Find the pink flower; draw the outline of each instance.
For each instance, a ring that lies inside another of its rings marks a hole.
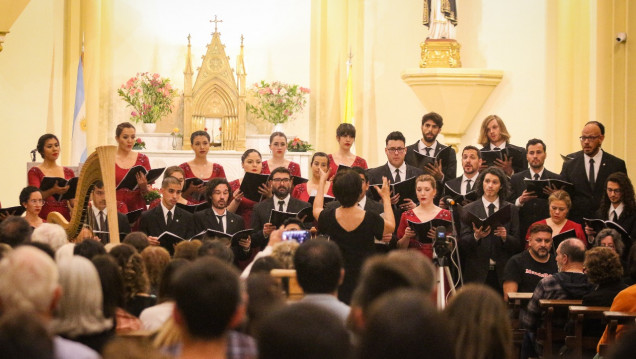
[[[310,93],[310,89],[302,87],[300,87],[300,91],[304,93]]]
[[[136,142],[139,144],[143,143],[142,142],[142,139],[141,138],[137,138]]]
[[[160,75],[156,73],[151,76],[155,79],[157,79],[161,76]]]
[[[136,111],[132,111],[131,114],[131,116],[136,117],[138,116],[138,113]]]

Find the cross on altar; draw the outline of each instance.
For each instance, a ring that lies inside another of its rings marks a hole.
[[[217,31],[217,27],[218,23],[223,22],[223,20],[217,20],[217,16],[216,14],[214,20],[211,20],[209,21],[215,23],[215,34]]]

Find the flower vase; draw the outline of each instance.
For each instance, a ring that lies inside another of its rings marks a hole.
[[[280,132],[284,133],[285,128],[283,123],[278,123],[273,126],[272,133],[276,132]]]
[[[142,123],[142,126],[144,133],[154,133],[156,129],[156,123]]]
[[[172,149],[175,150],[182,150],[183,142],[183,138],[178,136],[174,136],[173,134],[172,147]]]

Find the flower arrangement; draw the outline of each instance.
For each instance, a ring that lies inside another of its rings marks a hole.
[[[149,204],[155,200],[159,198],[161,198],[161,196],[159,192],[156,188],[152,187],[150,187],[148,191],[144,195],[143,193],[143,197],[146,202],[146,204]]]
[[[176,91],[172,87],[168,78],[163,78],[157,73],[152,74],[147,72],[143,73],[138,73],[121,86],[117,91],[119,95],[133,110],[131,113],[131,121],[136,123],[140,122],[145,123],[156,123],[164,116],[172,113],[172,98],[176,95]]]
[[[183,134],[181,133],[179,128],[177,127],[175,127],[170,134],[174,137],[183,138]]]
[[[287,147],[288,151],[293,152],[305,152],[313,150],[312,145],[307,141],[303,141],[297,137],[287,143]]]
[[[255,83],[250,90],[256,100],[256,105],[247,104],[249,112],[275,125],[287,122],[291,118],[297,113],[301,111],[307,102],[306,95],[310,93],[310,89],[295,85],[282,83],[277,81],[270,84],[262,80],[260,84]]]
[[[140,137],[137,137],[137,138],[134,145],[133,146],[133,150],[138,150],[145,149],[146,144],[145,143]]]

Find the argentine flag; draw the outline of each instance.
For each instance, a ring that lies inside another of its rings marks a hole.
[[[72,135],[72,142],[71,165],[76,165],[85,162],[87,155],[86,126],[86,111],[84,91],[83,70],[83,56],[81,56],[78,67],[75,102]]]

